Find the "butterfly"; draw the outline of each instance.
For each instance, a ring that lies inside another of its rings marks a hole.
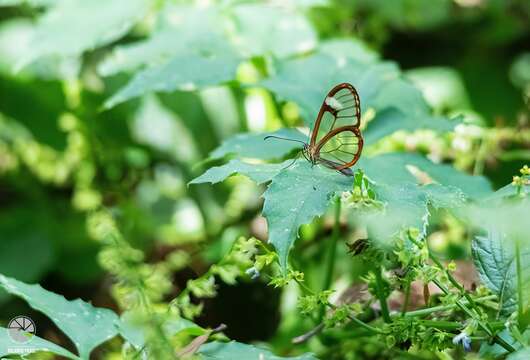
[[[360,128],[361,119],[360,98],[355,88],[350,83],[341,83],[332,88],[326,96],[322,104],[310,136],[309,143],[302,142],[304,145],[302,151],[303,156],[314,165],[320,164],[349,176],[353,175],[351,168],[359,159],[363,148],[363,140]],[[270,135],[264,138],[277,138],[296,141],[292,139],[286,139]]]

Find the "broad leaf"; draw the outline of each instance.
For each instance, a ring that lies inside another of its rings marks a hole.
[[[24,299],[32,308],[45,314],[71,339],[79,352],[80,359],[88,359],[90,353],[95,347],[117,335],[115,324],[118,318],[116,314],[109,309],[96,308],[89,304],[79,299],[74,301],[68,301],[63,297],[54,293],[47,291],[38,285],[29,285],[8,277],[0,275],[0,285],[8,292]]]
[[[115,0],[111,1],[101,0],[86,1],[82,0],[57,0],[39,20],[31,44],[31,52],[17,63],[17,68],[21,68],[40,58],[55,55],[62,57],[79,55],[87,50],[91,50],[120,38],[145,14],[149,3],[145,0]]]
[[[316,53],[310,57],[278,61],[275,75],[261,83],[265,87],[274,93],[281,99],[295,102],[299,105],[302,118],[308,126],[312,126],[325,95],[336,83],[349,82],[355,86],[360,94],[362,111],[372,108],[377,112],[390,108],[394,108],[402,112],[406,118],[400,119],[410,130],[418,128],[451,129],[452,125],[438,118],[431,118],[430,111],[420,91],[410,83],[401,78],[400,72],[395,64],[387,62],[367,63],[345,56],[339,57],[321,53]]]
[[[234,359],[257,360],[280,360],[284,359],[293,360],[315,360],[318,359],[311,354],[306,354],[294,357],[280,357],[273,354],[270,351],[262,349],[252,345],[249,345],[233,341],[226,343],[219,342],[211,342],[201,346],[198,352],[201,356],[201,359],[208,360],[230,360]]]
[[[303,145],[298,142],[271,138],[266,140],[264,138],[269,135],[276,136],[308,143],[308,136],[295,129],[285,128],[274,132],[260,133],[245,133],[236,135],[225,141],[209,155],[211,159],[215,159],[222,158],[228,155],[233,155],[239,158],[250,158],[267,160],[278,159],[291,152],[297,149],[301,149]]]
[[[283,169],[287,167],[292,161],[288,160],[283,163],[277,164],[251,164],[235,159],[224,165],[210,168],[204,173],[190,182],[190,184],[210,183],[214,184],[222,181],[232,175],[238,173],[247,176],[259,184],[269,181]]]
[[[121,72],[133,70],[143,66],[151,66],[164,64],[172,58],[179,55],[218,53],[223,51],[224,47],[228,46],[222,27],[222,17],[218,7],[212,6],[205,7],[172,4],[167,6],[160,12],[156,29],[147,39],[129,44],[115,47],[110,55],[102,62],[98,68],[99,73],[104,76],[112,75]]]
[[[320,52],[336,58],[337,60],[348,58],[365,63],[375,63],[379,58],[379,54],[368,47],[365,43],[358,39],[354,38],[346,38],[342,39],[332,39],[321,42],[319,48]]]
[[[0,357],[11,355],[13,356],[22,354],[27,355],[39,352],[48,352],[71,359],[79,359],[78,357],[67,350],[48,341],[37,336],[33,336],[31,340],[27,343],[22,344],[12,341],[9,335],[8,329],[0,327]]]
[[[352,184],[352,178],[318,165],[314,166],[304,160],[299,160],[294,165],[276,175],[264,194],[265,201],[263,208],[263,215],[267,218],[269,233],[269,242],[273,244],[279,256],[281,266],[285,269],[287,265],[288,253],[298,235],[298,230],[300,226],[311,222],[316,216],[320,216],[326,211],[329,201],[335,194],[350,189]]]
[[[368,144],[373,144],[384,137],[390,135],[399,130],[406,130],[410,131],[420,129],[431,129],[443,132],[451,131],[461,121],[455,120],[448,120],[442,117],[434,117],[427,115],[417,117],[407,116],[404,112],[393,107],[389,107],[377,113],[375,118],[370,122],[366,130],[363,134],[365,143]]]
[[[293,11],[287,7],[271,6],[267,4],[253,3],[255,4],[243,4],[235,6],[231,9],[233,22],[232,26],[236,29],[236,43],[239,49],[247,56],[253,56],[265,54],[270,52],[277,57],[287,57],[295,54],[309,51],[315,48],[317,43],[316,35],[314,29],[302,13],[298,11]]]
[[[516,310],[517,304],[517,277],[515,257],[515,247],[513,239],[511,239],[504,233],[495,228],[494,224],[486,225],[489,229],[486,236],[479,236],[475,238],[472,244],[472,248],[473,258],[481,280],[487,287],[499,297],[499,302],[502,306],[502,313],[507,316]],[[528,296],[528,289],[530,285],[530,248],[527,243],[522,246],[521,253],[521,258],[523,282],[525,289],[524,293]],[[523,303],[527,304],[530,299],[526,298]]]

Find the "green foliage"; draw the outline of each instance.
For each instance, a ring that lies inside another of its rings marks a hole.
[[[463,351],[475,351],[482,357],[522,358],[529,344],[530,308],[528,219],[530,170],[522,163],[530,158],[528,50],[522,46],[529,33],[530,6],[524,1],[366,1],[288,0],[279,2],[249,1],[0,0],[0,281],[3,322],[22,312],[37,319],[39,332],[28,344],[28,352],[46,351],[69,358],[136,359],[142,358],[259,359],[455,358],[464,358]],[[341,82],[351,82],[360,92],[364,149],[350,176],[304,160],[301,153],[327,90]],[[18,356],[4,328],[0,328],[0,356]],[[70,301],[44,288],[87,300]],[[42,312],[53,324],[48,324],[31,311]],[[12,300],[11,295],[21,297],[27,305]]]
[[[63,297],[47,291],[38,285],[28,285],[19,281],[0,275],[0,285],[7,291],[26,300],[31,307],[43,313],[52,319],[57,326],[73,341],[79,353],[79,357],[83,359],[88,359],[90,353],[95,347],[117,335],[115,324],[118,318],[115,313],[107,309],[96,308],[82,300],[68,301]],[[61,348],[55,346],[51,348],[56,351]],[[64,349],[62,353],[67,353]]]

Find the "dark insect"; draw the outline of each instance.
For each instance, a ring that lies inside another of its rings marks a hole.
[[[341,83],[330,90],[323,102],[312,130],[309,143],[304,143],[302,155],[313,164],[321,164],[349,176],[354,175],[350,168],[359,160],[363,146],[363,140],[360,129],[361,113],[359,96],[355,88],[350,83]],[[268,136],[264,139],[271,138],[280,138],[275,136]]]
[[[364,252],[368,247],[369,246],[368,239],[359,239],[354,242],[350,244],[346,244],[348,247],[348,252],[350,253],[354,256],[358,255]]]

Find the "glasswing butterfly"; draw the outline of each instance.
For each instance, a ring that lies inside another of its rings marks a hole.
[[[313,164],[321,164],[327,167],[338,171],[345,175],[352,176],[354,172],[350,169],[359,159],[363,146],[363,140],[360,128],[361,115],[359,95],[354,87],[348,83],[342,83],[337,85],[328,92],[322,104],[310,136],[309,143],[301,142],[304,144],[302,153],[307,160]],[[264,138],[276,138],[293,141],[297,140],[282,138],[272,135]]]

